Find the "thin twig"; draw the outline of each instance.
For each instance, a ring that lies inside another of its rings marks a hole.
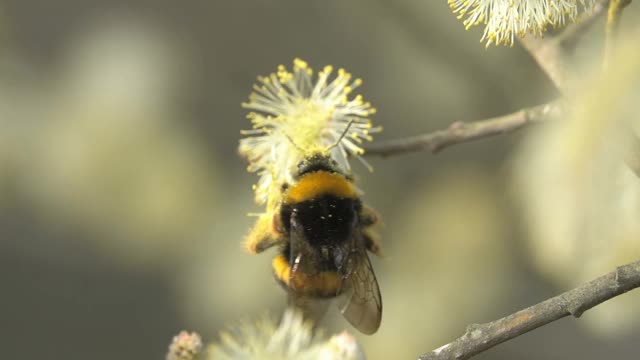
[[[503,116],[467,123],[458,122],[451,124],[448,128],[425,134],[373,144],[365,148],[365,154],[379,156],[388,156],[427,149],[435,153],[450,145],[479,139],[517,130],[529,123],[546,120],[554,114],[559,107],[556,102],[525,109]],[[574,24],[570,25],[559,35],[542,39],[527,37],[521,40],[523,45],[560,91],[566,84],[566,68],[562,46],[576,39],[579,34],[592,24],[597,17],[603,13],[609,0],[598,0],[591,12],[585,14]]]
[[[475,140],[517,130],[530,123],[544,121],[557,114],[560,107],[557,101],[520,110],[510,114],[469,123],[456,122],[444,129],[420,135],[394,140],[386,141],[371,145],[365,148],[365,154],[383,157],[427,149],[435,153],[451,145]]]
[[[558,90],[563,91],[566,85],[568,73],[565,57],[565,48],[570,47],[595,21],[604,11],[607,7],[609,0],[599,0],[594,5],[593,9],[589,12],[583,13],[576,22],[566,27],[559,35],[542,38],[536,38],[531,36],[527,36],[519,39],[520,43],[530,54],[540,67],[554,84]],[[631,1],[629,0],[615,0],[618,1]]]
[[[567,25],[561,33],[552,38],[559,46],[572,47],[577,42],[605,11],[608,8],[609,0],[597,0],[590,11],[582,13],[574,23]]]
[[[612,298],[625,293],[640,286],[640,260],[617,268],[616,270],[562,294],[520,311],[495,321],[483,324],[474,324],[469,326],[463,336],[429,353],[420,356],[420,360],[468,359],[492,347],[549,323],[570,315],[578,318],[587,310]]]
[[[608,10],[606,27],[605,32],[605,43],[603,61],[603,69],[606,71],[609,66],[614,63],[616,54],[619,28],[623,10],[627,6],[631,3],[631,0],[610,0]],[[624,160],[627,165],[636,175],[640,176],[640,141],[637,136],[633,136],[630,145],[625,154]]]
[[[366,155],[388,156],[427,149],[435,153],[450,145],[479,139],[517,130],[529,123],[548,119],[558,108],[557,103],[551,103],[521,110],[504,116],[477,121],[470,123],[455,122],[445,129],[425,134],[373,144],[365,148]],[[555,37],[539,39],[529,37],[519,40],[560,91],[566,84],[566,73],[562,45],[574,39],[578,33],[593,23],[594,19],[603,12],[609,0],[599,0],[592,11],[582,17],[578,23],[567,27],[568,34],[564,35],[564,32]]]
[[[605,38],[605,47],[603,63],[603,68],[607,68],[613,61],[615,54],[617,36],[623,9],[632,2],[630,0],[611,0],[609,4]]]
[[[640,178],[640,140],[637,136],[633,135],[630,138],[629,143],[626,150],[624,154],[624,160],[626,165]],[[630,135],[635,133],[629,128]]]
[[[503,116],[467,123],[456,122],[445,129],[420,135],[378,143],[365,148],[366,155],[387,156],[428,149],[435,153],[451,145],[483,138],[517,130],[529,123],[546,120],[556,113],[559,108],[557,102],[526,109]],[[561,92],[566,85],[567,77],[567,67],[564,59],[566,48],[571,46],[581,35],[604,11],[610,3],[617,2],[619,9],[614,14],[615,23],[619,22],[621,8],[628,5],[632,0],[598,0],[590,12],[584,13],[577,22],[568,26],[558,35],[541,39],[526,37],[520,40],[523,45]],[[640,140],[636,140],[637,145],[630,148],[625,158],[626,163],[634,172],[640,176]],[[608,28],[611,21],[611,7],[609,7],[609,17]]]
[[[547,75],[556,87],[556,88],[562,92],[567,82],[567,76],[566,72],[567,68],[564,57],[562,53],[562,48],[551,38],[536,38],[529,35],[519,39],[520,42],[523,46],[530,54],[540,67]]]

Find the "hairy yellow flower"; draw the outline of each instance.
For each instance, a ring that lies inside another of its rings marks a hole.
[[[277,72],[264,77],[259,77],[248,102],[241,105],[254,111],[248,114],[254,129],[241,132],[249,136],[240,140],[239,153],[249,160],[248,171],[257,172],[261,177],[255,188],[257,203],[271,203],[277,195],[282,184],[290,181],[297,165],[308,154],[318,152],[329,154],[347,173],[350,169],[347,158],[353,155],[362,160],[363,149],[359,145],[364,140],[371,141],[371,133],[378,132],[381,128],[373,128],[368,117],[375,113],[375,109],[359,95],[349,98],[352,91],[363,83],[361,79],[352,80],[352,75],[343,69],[339,69],[333,81],[329,79],[333,71],[333,66],[326,66],[318,73],[315,82],[313,70],[303,60],[294,59],[292,73],[283,65],[278,66]]]
[[[332,360],[364,360],[365,356],[354,337],[345,331],[326,340],[314,332],[312,324],[304,320],[301,314],[289,308],[284,314],[282,321],[278,326],[268,319],[254,324],[247,324],[233,330],[233,334],[227,333],[221,334],[220,344],[211,345],[207,352],[206,360],[247,360],[251,359],[274,360],[313,360],[317,359]]]
[[[194,360],[200,352],[202,348],[202,340],[199,334],[194,332],[190,333],[186,331],[182,331],[173,338],[166,356],[166,360]]]
[[[447,0],[454,13],[459,14],[458,18],[465,18],[463,23],[467,29],[471,27],[482,23],[486,25],[481,42],[486,41],[486,46],[493,44],[513,45],[515,36],[522,37],[528,33],[538,36],[542,36],[549,26],[555,27],[564,25],[568,20],[574,22],[582,6],[585,11],[589,11],[594,7],[595,0]]]

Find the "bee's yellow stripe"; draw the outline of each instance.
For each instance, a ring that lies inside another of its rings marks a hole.
[[[295,184],[289,188],[285,196],[285,202],[289,204],[293,204],[318,197],[318,196],[328,194],[344,198],[356,198],[355,188],[352,183],[343,176],[339,174],[325,171],[317,171],[305,175]]]
[[[308,275],[300,271],[294,273],[292,278],[290,265],[283,255],[277,255],[272,262],[273,269],[276,277],[289,288],[301,294],[321,296],[335,296],[342,287],[342,277],[336,272],[320,272],[314,275]]]

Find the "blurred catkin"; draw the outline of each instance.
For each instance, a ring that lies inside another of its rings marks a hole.
[[[278,326],[271,319],[263,319],[254,323],[245,323],[220,334],[220,342],[209,346],[207,353],[207,360],[248,360],[252,359],[275,360],[312,360],[316,359],[337,360],[365,360],[364,354],[353,336],[346,332],[333,336],[328,340],[315,330],[310,322],[304,320],[301,314],[288,308],[284,314],[281,322]]]
[[[613,66],[603,73],[599,62],[593,63],[590,71],[568,95],[568,116],[535,129],[526,140],[514,161],[517,173],[515,186],[523,202],[524,216],[528,224],[531,254],[538,269],[561,288],[570,288],[610,271],[617,266],[640,258],[640,225],[637,220],[640,216],[640,183],[636,174],[624,161],[632,156],[637,158],[640,154],[630,152],[640,124],[637,107],[640,102],[640,53],[637,49],[639,32],[627,35]],[[640,294],[632,293],[608,302],[587,313],[581,324],[586,324],[601,334],[627,333],[632,327],[639,325]]]
[[[182,331],[173,338],[166,356],[166,360],[195,360],[202,349],[203,344],[200,335],[194,332],[190,333],[186,331]]]

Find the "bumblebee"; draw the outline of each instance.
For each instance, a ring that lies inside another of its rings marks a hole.
[[[275,246],[280,250],[271,263],[275,278],[288,292],[290,304],[305,309],[309,303],[327,303],[326,300],[335,298],[342,314],[352,325],[364,334],[374,334],[378,329],[381,321],[382,303],[379,287],[366,250],[380,256],[380,247],[371,227],[378,221],[375,212],[362,204],[352,177],[341,171],[337,163],[328,156],[319,152],[305,158],[298,166],[292,183],[282,185],[280,198],[273,210],[260,217],[255,227],[249,234],[246,245],[249,252],[258,253]]]

